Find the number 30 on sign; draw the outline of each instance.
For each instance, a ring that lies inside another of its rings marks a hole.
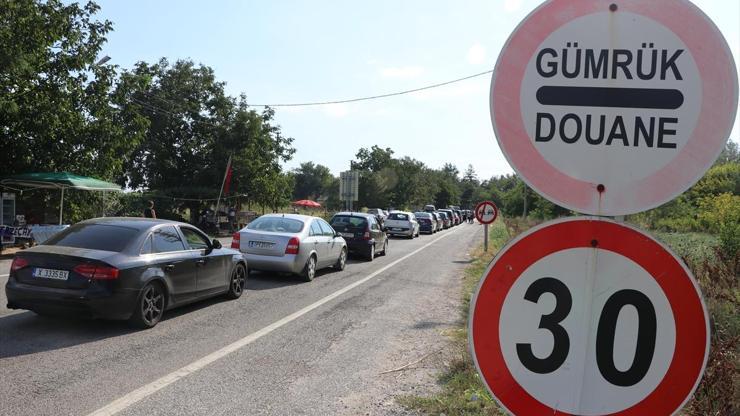
[[[470,343],[476,365],[489,390],[508,411],[516,415],[669,415],[680,409],[694,391],[704,370],[708,353],[709,333],[707,314],[697,284],[684,264],[665,247],[639,230],[604,218],[581,217],[549,222],[522,234],[502,249],[483,277],[472,304],[470,322]]]

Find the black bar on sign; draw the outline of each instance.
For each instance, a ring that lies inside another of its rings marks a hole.
[[[677,109],[683,104],[684,98],[682,93],[675,89],[620,88],[604,87],[543,86],[538,89],[536,96],[539,103],[545,105],[583,106],[604,107],[663,109]]]

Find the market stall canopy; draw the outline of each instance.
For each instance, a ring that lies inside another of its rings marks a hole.
[[[59,219],[59,224],[62,225],[62,214],[65,189],[76,189],[94,191],[121,191],[121,186],[114,183],[108,182],[90,177],[82,176],[67,172],[40,172],[38,173],[31,173],[19,174],[6,177],[0,180],[0,185],[21,191],[28,189],[36,189],[40,188],[49,189],[61,189],[61,195]]]
[[[321,207],[321,204],[317,202],[310,200],[300,200],[292,202],[294,203],[291,204],[295,206],[310,207],[312,208]]]

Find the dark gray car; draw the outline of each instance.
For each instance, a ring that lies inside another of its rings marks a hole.
[[[247,264],[239,250],[222,248],[218,240],[211,240],[196,227],[183,223],[145,218],[99,218],[78,223],[57,234],[39,246],[17,253],[12,264],[6,288],[9,309],[29,309],[40,314],[50,315],[65,312],[110,319],[129,319],[136,327],[151,328],[160,321],[165,310],[210,297],[224,295],[232,299],[240,297],[245,288]]]

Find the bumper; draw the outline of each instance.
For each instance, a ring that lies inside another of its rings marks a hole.
[[[303,258],[300,254],[296,255],[292,254],[286,254],[282,256],[271,256],[243,253],[244,258],[247,260],[248,267],[254,270],[278,272],[291,273],[300,273],[306,264],[307,258]]]
[[[412,229],[408,229],[394,230],[391,228],[387,228],[386,233],[390,235],[393,235],[410,236],[414,233]]]
[[[430,225],[421,225],[419,231],[425,233],[433,233],[436,229],[437,228]]]
[[[374,239],[369,240],[347,240],[347,247],[349,252],[360,253],[365,254],[369,252],[371,246],[375,245]]]
[[[138,290],[128,289],[115,292],[107,288],[99,286],[83,289],[67,289],[40,287],[17,282],[13,279],[9,279],[5,288],[9,309],[24,309],[51,314],[71,314],[95,318],[112,319],[128,319],[134,311],[139,292]]]

